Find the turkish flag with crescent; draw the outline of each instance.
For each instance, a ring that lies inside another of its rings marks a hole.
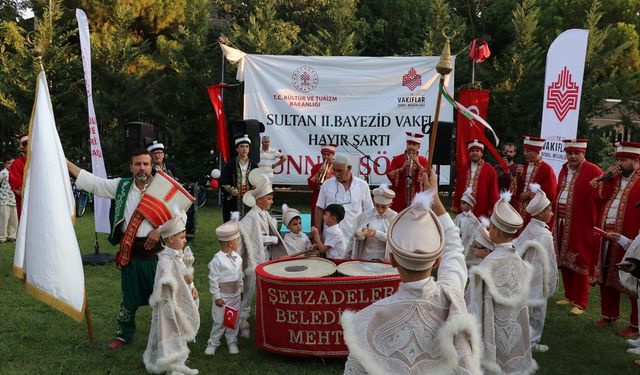
[[[222,99],[222,88],[229,86],[226,84],[220,84],[216,85],[208,86],[208,91],[212,105],[213,105],[217,120],[217,147],[225,163],[228,162],[230,154],[227,131],[226,121]]]
[[[504,169],[509,170],[501,155],[496,149],[492,141],[487,138],[485,134],[485,127],[477,121],[473,122],[458,110],[457,119],[456,168],[460,168],[466,165],[469,158],[467,150],[467,143],[473,140],[477,139],[485,145],[485,151],[491,152]],[[462,89],[458,91],[458,102],[481,117],[486,120],[487,116],[490,91],[486,90],[472,89]]]
[[[238,316],[238,311],[237,309],[227,305],[225,305],[224,308],[224,313],[223,326],[228,327],[226,328],[234,329],[236,325]]]

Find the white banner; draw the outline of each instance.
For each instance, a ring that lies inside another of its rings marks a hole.
[[[333,143],[338,145],[338,151],[352,154],[354,162],[354,173],[361,176],[369,175],[371,184],[388,183],[385,173],[394,155],[403,153],[406,148],[406,132],[426,133],[429,129],[428,125],[434,118],[438,89],[439,75],[435,69],[440,57],[322,57],[249,55],[223,45],[223,50],[228,58],[238,63],[238,79],[245,82],[244,105],[244,119],[258,119],[266,126],[265,134],[270,136],[272,148],[281,149],[287,156],[287,161],[275,170],[274,182],[278,184],[306,185],[312,166],[320,161],[320,144]],[[441,106],[440,121],[453,121],[453,108],[443,100]],[[445,81],[448,91],[453,92],[454,77],[450,74]],[[424,137],[420,155],[428,155],[428,137]],[[440,168],[441,183],[448,184],[447,168]],[[359,153],[358,149],[372,160]]]
[[[80,9],[76,9],[76,16],[78,21],[81,50],[85,82],[86,92],[87,92],[89,135],[92,166],[92,174],[103,178],[107,177],[97,124],[97,120],[92,97],[91,55],[89,26],[86,14]],[[109,211],[111,203],[109,199],[94,196],[95,231],[102,233],[110,233]]]
[[[551,45],[547,53],[541,133],[540,137],[547,140],[541,155],[554,169],[557,175],[566,160],[562,140],[566,138],[576,138],[582,86],[588,36],[588,30],[578,29],[570,29],[559,35]]]
[[[13,274],[24,280],[27,292],[43,302],[63,312],[77,321],[83,320],[85,305],[85,288],[82,260],[72,221],[75,211],[74,199],[65,157],[56,127],[45,74],[42,70],[38,75],[33,113],[31,118],[22,208],[14,256]]]

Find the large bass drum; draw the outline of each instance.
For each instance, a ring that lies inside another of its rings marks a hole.
[[[337,268],[336,264],[328,260],[321,258],[303,258],[283,261],[269,264],[264,267],[264,271],[275,276],[291,278],[317,278],[329,276],[335,273]]]
[[[340,264],[337,268],[338,273],[347,276],[384,276],[399,275],[398,270],[389,264],[377,262],[355,261],[349,261]]]

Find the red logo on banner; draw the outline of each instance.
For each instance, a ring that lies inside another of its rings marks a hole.
[[[317,72],[314,68],[307,66],[300,66],[293,72],[292,77],[292,82],[294,86],[299,90],[305,92],[311,91],[316,88],[319,82],[319,77]]]
[[[408,71],[408,73],[404,75],[403,76],[402,81],[402,85],[407,87],[408,88],[412,91],[417,87],[421,85],[422,85],[421,79],[421,75],[419,75],[413,67]]]
[[[571,80],[571,75],[566,65],[560,73],[557,80],[548,87],[546,108],[552,109],[560,122],[564,119],[570,110],[574,110],[577,108],[579,91],[579,87],[575,82]]]

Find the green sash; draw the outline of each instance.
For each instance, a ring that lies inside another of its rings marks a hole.
[[[109,242],[114,246],[119,244],[123,232],[121,228],[121,224],[124,220],[125,208],[128,194],[133,184],[133,178],[121,178],[121,179],[117,187],[115,200],[113,200],[110,208],[109,217],[111,225],[111,233],[109,237]]]

